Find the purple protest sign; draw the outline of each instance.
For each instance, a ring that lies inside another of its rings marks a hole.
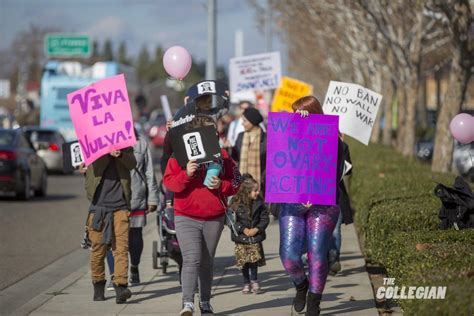
[[[311,115],[303,119],[299,114],[285,113],[277,113],[271,112],[268,118],[266,170],[266,191],[265,198],[266,202],[279,203],[306,203],[326,205],[336,205],[336,184],[338,144],[338,116],[332,115]]]

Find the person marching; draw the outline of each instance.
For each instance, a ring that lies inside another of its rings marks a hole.
[[[152,159],[152,155],[145,136],[141,134],[135,129],[135,134],[138,142],[133,146],[133,151],[137,164],[131,173],[131,189],[132,193],[130,205],[131,203],[129,238],[130,268],[130,275],[129,284],[136,285],[140,283],[139,269],[138,268],[143,250],[143,228],[146,224],[146,215],[147,213],[156,211],[159,201],[159,192]],[[106,254],[110,273],[112,279],[114,276],[114,262],[112,253],[110,251]],[[107,290],[112,289],[108,285]]]
[[[333,232],[339,217],[340,209],[337,205],[321,205],[286,203],[281,203],[279,219],[280,231],[280,258],[283,265],[296,287],[296,295],[293,301],[294,310],[301,313],[307,303],[306,316],[320,315],[320,303],[328,274],[328,253]],[[293,110],[304,118],[311,114],[323,114],[322,108],[318,100],[313,96],[306,96],[295,101],[292,106]],[[344,161],[341,156],[343,152],[342,143],[339,138],[338,145],[337,180],[342,178]],[[308,255],[309,276],[306,275],[301,257],[305,251]],[[347,214],[343,211],[343,219],[346,224],[352,222],[352,214]],[[336,202],[340,193],[339,187],[336,191]]]
[[[243,294],[248,294],[251,292],[258,294],[260,290],[258,278],[258,266],[265,266],[265,259],[262,242],[266,239],[265,230],[269,223],[269,217],[267,209],[260,195],[260,190],[258,182],[249,174],[244,174],[242,177],[241,187],[237,193],[232,199],[231,208],[235,213],[235,223],[234,225],[237,235],[231,232],[231,238],[235,245],[236,266],[242,271],[244,281]]]
[[[263,121],[263,117],[257,109],[253,108],[248,108],[243,112],[242,119],[244,131],[239,134],[232,150],[232,157],[239,165],[239,170],[241,174],[248,173],[259,183],[263,193],[265,187],[266,153],[266,143],[267,141],[266,134],[260,125]]]
[[[240,174],[234,162],[229,156],[226,151],[221,149],[222,158],[218,163],[198,165],[195,160],[190,160],[184,169],[179,165],[177,159],[173,156],[169,159],[164,176],[164,184],[167,189],[175,193],[174,198],[175,222],[176,231],[183,258],[183,264],[181,277],[183,298],[182,303],[183,307],[179,315],[193,316],[194,310],[194,296],[199,278],[199,292],[201,314],[213,314],[213,309],[210,303],[213,274],[213,263],[216,250],[223,228],[227,197],[234,195],[240,187]],[[215,124],[214,120],[208,116],[194,118],[189,126],[191,129]],[[209,183],[204,183],[210,165],[220,165],[218,176],[211,176]]]
[[[108,154],[102,156],[85,169],[84,164],[80,165],[80,172],[85,174],[85,186],[90,205],[87,223],[87,228],[91,244],[91,252],[90,261],[92,280],[94,288],[93,301],[104,301],[105,281],[105,267],[104,260],[110,244],[112,247],[115,269],[114,286],[116,294],[116,304],[123,304],[132,295],[128,287],[128,247],[129,225],[129,215],[131,195],[131,178],[130,171],[135,168],[136,162],[132,147],[121,150],[115,150]]]

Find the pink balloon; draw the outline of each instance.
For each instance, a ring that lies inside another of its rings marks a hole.
[[[186,49],[180,46],[173,46],[168,49],[165,53],[163,57],[163,64],[166,71],[170,76],[175,78],[179,80],[183,80],[188,73],[191,67],[192,63],[191,55],[189,53]]]
[[[474,117],[466,113],[460,113],[453,118],[450,124],[450,131],[453,137],[461,143],[463,144],[467,144],[474,141]]]

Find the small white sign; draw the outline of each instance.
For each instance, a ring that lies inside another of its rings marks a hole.
[[[0,99],[6,99],[10,98],[10,81],[7,79],[0,79]]]
[[[84,162],[83,156],[79,142],[77,142],[72,144],[71,145],[70,149],[71,155],[71,165],[75,168],[79,166],[80,164]]]
[[[273,53],[268,53],[252,55],[242,57],[232,58],[229,65],[230,85],[231,95],[235,93],[239,93],[243,91],[269,90],[278,88],[280,86],[281,76],[281,61],[279,52],[271,52]]]
[[[194,160],[201,159],[206,157],[206,154],[200,133],[196,132],[185,134],[184,133],[183,138],[184,142],[188,159],[189,160]]]
[[[373,127],[382,99],[382,95],[357,84],[347,83],[343,82],[331,81],[328,88],[323,106],[324,114],[332,114],[339,115],[339,128],[340,132],[349,135],[362,143],[368,145]]]
[[[160,98],[161,102],[165,117],[167,121],[172,120],[173,118],[171,110],[168,99],[166,95],[161,95]]]
[[[209,81],[205,81],[207,82],[203,82],[197,85],[198,90],[198,94],[209,93],[216,93],[216,91],[215,82]]]

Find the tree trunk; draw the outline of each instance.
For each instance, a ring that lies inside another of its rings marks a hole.
[[[380,121],[383,114],[383,104],[381,104],[376,116],[371,136],[370,141],[374,143],[379,143],[380,141],[380,133],[381,135],[380,126]],[[382,71],[383,70],[379,69],[374,71],[376,71],[375,79],[374,77],[373,84],[373,89],[378,93],[383,93],[382,90]],[[384,102],[384,98],[382,98],[382,102]]]
[[[403,86],[398,89],[397,106],[397,138],[396,147],[397,151],[402,152],[405,135],[406,127],[406,111],[407,105],[406,90]]]
[[[385,145],[389,146],[391,145],[392,137],[392,132],[393,110],[393,105],[395,101],[396,103],[396,95],[397,93],[395,89],[388,89],[386,90],[391,92],[386,96],[384,103],[384,126],[382,138],[382,143]]]
[[[414,151],[415,141],[416,114],[416,109],[418,101],[418,90],[419,84],[417,78],[413,77],[414,78],[411,83],[407,89],[407,97],[406,118],[405,125],[406,125],[403,143],[402,146],[402,152],[404,156],[412,156]]]
[[[448,88],[444,100],[441,104],[437,117],[436,134],[435,138],[434,151],[432,165],[432,171],[437,172],[449,172],[451,169],[453,149],[453,138],[449,130],[449,126],[452,119],[455,115],[459,113],[462,107],[463,97],[463,87],[465,84],[465,77],[459,63],[459,57],[456,53],[452,63],[448,84]]]

